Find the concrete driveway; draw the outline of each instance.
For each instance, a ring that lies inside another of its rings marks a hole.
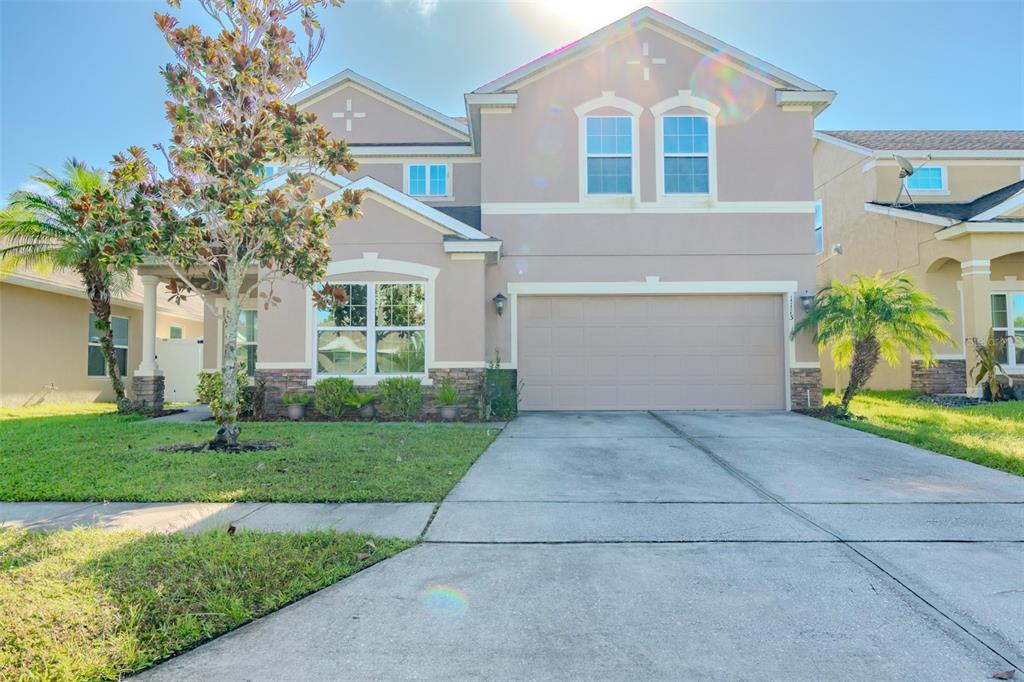
[[[800,416],[786,413],[536,413],[519,416],[480,459],[439,509],[422,545],[146,673],[158,680],[459,679],[985,680],[998,671],[1024,666],[1024,479]]]

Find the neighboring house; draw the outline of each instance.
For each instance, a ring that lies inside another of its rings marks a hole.
[[[814,134],[815,197],[820,203],[818,226],[818,283],[823,286],[834,278],[845,280],[853,273],[907,273],[952,313],[948,329],[955,343],[934,348],[938,365],[926,369],[919,358],[909,358],[895,369],[881,363],[868,386],[877,388],[959,393],[974,387],[968,372],[975,362],[971,338],[986,339],[991,327],[999,337],[1016,336],[1021,344],[1004,352],[1003,363],[1009,373],[1024,375],[1024,131],[820,131]],[[906,180],[912,203],[904,193],[899,206],[893,205],[902,186],[894,153],[908,158],[918,170]],[[824,384],[830,386],[843,385],[848,376],[823,362]]]
[[[81,282],[76,274],[57,271],[45,273],[21,268],[0,277],[0,406],[11,407],[50,402],[108,401],[113,397],[90,307]],[[142,355],[143,299],[140,278],[136,277],[131,290],[115,297],[112,311],[115,348],[127,388]],[[202,309],[197,303],[189,302],[181,306],[166,301],[162,294],[155,302],[154,333],[160,339],[199,339],[202,335]],[[176,396],[171,384],[168,398]]]
[[[274,285],[281,304],[256,311],[257,374],[268,382],[268,408],[275,410],[282,391],[305,390],[323,376],[346,376],[370,386],[386,375],[413,375],[428,385],[445,376],[476,387],[490,362],[518,371],[522,410],[638,409],[783,409],[820,402],[820,373],[816,349],[807,336],[792,343],[787,334],[802,310],[799,295],[815,286],[811,139],[815,117],[835,95],[647,7],[572,43],[466,94],[466,119],[448,117],[349,70],[308,89],[292,100],[349,142],[361,166],[356,174],[321,179],[323,195],[348,186],[366,190],[362,220],[342,222],[329,236],[333,256],[326,277],[347,287],[350,303],[327,314],[314,310],[308,290],[294,282]],[[218,367],[218,320],[207,316],[206,367]]]

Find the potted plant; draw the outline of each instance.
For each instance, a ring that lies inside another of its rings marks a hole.
[[[448,377],[445,377],[436,388],[435,397],[439,406],[439,410],[441,418],[447,421],[457,419],[461,411],[460,394]]]
[[[357,411],[361,419],[372,420],[375,416],[376,409],[374,403],[377,395],[371,391],[361,392],[353,390],[345,397],[345,402],[346,406]]]
[[[286,406],[287,416],[292,420],[302,420],[305,416],[307,406],[310,401],[310,396],[305,393],[285,393],[282,397],[282,403]]]

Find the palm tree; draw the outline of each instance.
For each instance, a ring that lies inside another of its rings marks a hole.
[[[114,348],[111,320],[111,293],[127,289],[131,282],[132,269],[111,267],[103,260],[104,250],[110,251],[108,239],[89,217],[92,205],[101,205],[114,197],[104,173],[72,158],[64,165],[64,176],[59,176],[45,169],[30,179],[42,187],[41,191],[20,190],[11,194],[8,205],[0,212],[0,273],[18,266],[38,266],[75,272],[81,277],[100,335],[100,346],[114,392],[119,403],[126,398]]]
[[[927,365],[933,363],[930,342],[950,342],[951,338],[939,320],[949,321],[949,311],[938,305],[933,296],[916,288],[911,278],[902,274],[884,278],[880,272],[872,277],[854,274],[850,283],[835,280],[816,295],[809,313],[794,326],[792,336],[810,328],[821,352],[828,346],[837,369],[850,367],[850,380],[842,396],[841,409],[846,412],[852,399],[867,383],[881,356],[891,366],[898,365],[903,350],[920,355]]]

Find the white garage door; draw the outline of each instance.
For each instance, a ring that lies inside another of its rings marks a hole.
[[[518,369],[523,388],[521,410],[785,409],[782,297],[763,295],[664,295],[660,296],[519,296],[518,301]]]

